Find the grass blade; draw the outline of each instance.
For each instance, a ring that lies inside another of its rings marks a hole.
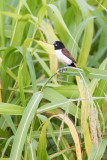
[[[5,41],[4,28],[5,28],[4,25],[4,16],[0,14],[0,30],[1,42],[1,46],[5,46]],[[4,0],[1,0],[0,5],[0,12],[4,10],[4,4],[5,4]]]
[[[13,115],[22,115],[24,111],[24,108],[20,106],[14,104],[6,103],[0,103],[0,114]]]
[[[104,139],[100,141],[99,140],[98,147],[96,147],[96,144],[93,144],[92,146],[88,160],[101,160],[102,157],[107,146],[107,138],[105,139]]]
[[[38,92],[34,94],[28,104],[24,112],[20,123],[15,136],[11,152],[10,157],[11,160],[20,160],[21,155],[24,144],[27,134],[29,127],[34,116],[36,111],[41,99],[42,99],[43,95],[43,93],[42,92]]]
[[[35,70],[31,56],[29,52],[27,52],[26,59],[27,57],[27,62],[29,69],[31,77],[32,83],[32,87],[34,94],[37,90],[36,81],[36,77]]]
[[[16,45],[16,46],[22,41],[20,41],[22,38],[23,31],[25,26],[26,22],[20,22],[17,20],[13,20],[13,27],[14,25],[11,39],[11,43],[10,41],[11,45]],[[27,0],[19,0],[17,7],[15,11],[16,14],[19,14],[22,7],[26,1]],[[19,31],[21,31],[20,36],[19,38]]]
[[[64,44],[67,44],[68,40],[69,42],[70,37],[76,44],[78,46],[73,37],[70,33],[61,15],[59,11],[55,5],[49,4],[48,7],[48,13],[50,17],[50,19],[54,22],[53,26],[54,25],[59,35],[61,40],[62,40]]]
[[[3,115],[3,116],[7,122],[7,123],[11,129],[14,134],[16,133],[16,129],[12,120],[11,116],[9,115]]]
[[[47,153],[46,149],[47,145],[46,138],[46,129],[50,121],[50,119],[54,118],[52,117],[60,117],[58,118],[65,122],[68,126],[70,131],[70,133],[72,136],[75,143],[77,158],[78,160],[82,160],[81,150],[79,138],[77,131],[74,124],[73,123],[67,116],[60,114],[59,114],[56,116],[56,115],[49,118],[46,122],[42,128],[41,133],[39,139],[39,141],[37,151],[37,159],[40,160],[47,160]],[[43,142],[44,140],[44,144]]]
[[[18,82],[20,93],[21,102],[23,107],[27,106],[26,105],[26,101],[24,91],[23,82],[22,69],[22,65],[20,65],[18,72]]]

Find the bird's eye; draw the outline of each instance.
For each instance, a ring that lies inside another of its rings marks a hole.
[[[56,43],[55,46],[58,46]]]

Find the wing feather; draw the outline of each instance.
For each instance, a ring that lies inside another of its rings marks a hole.
[[[74,64],[76,63],[75,59],[73,58],[69,51],[65,48],[63,48],[62,51],[63,54],[70,59],[71,59]]]

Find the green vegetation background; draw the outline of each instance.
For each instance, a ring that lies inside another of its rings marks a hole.
[[[107,144],[107,103],[106,99],[107,91],[107,13],[107,0],[25,0],[1,0],[0,3],[0,116],[0,160],[6,159],[17,160],[23,159],[36,160],[45,160],[49,159],[58,160],[71,160],[82,159],[94,160],[107,159],[107,152],[106,148]],[[75,59],[79,69],[71,68],[68,67],[67,71],[60,73],[57,69],[63,66],[58,63],[54,53],[53,44],[56,40],[62,41],[66,47],[71,53]],[[53,76],[55,72],[57,75]],[[78,140],[80,136],[81,141]]]

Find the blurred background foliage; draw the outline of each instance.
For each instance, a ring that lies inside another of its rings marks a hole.
[[[85,159],[94,160],[107,159],[107,152],[106,148],[107,144],[107,103],[106,99],[107,91],[107,13],[107,0],[0,0],[0,115],[0,159],[9,159],[13,160],[17,159],[42,160],[48,159],[59,160],[80,159],[87,160]],[[54,53],[53,43],[57,40],[62,41],[66,47],[71,53],[75,59],[80,70],[80,71],[68,68],[67,72],[61,73],[59,71],[55,77],[51,76],[63,65],[58,63]],[[51,77],[49,82],[45,85],[49,77]],[[83,98],[89,99],[84,101]],[[79,74],[81,70],[83,74]],[[78,140],[80,136],[81,142]],[[38,92],[42,90],[44,92]],[[81,138],[81,132],[83,135]],[[78,78],[79,75],[81,79]]]

